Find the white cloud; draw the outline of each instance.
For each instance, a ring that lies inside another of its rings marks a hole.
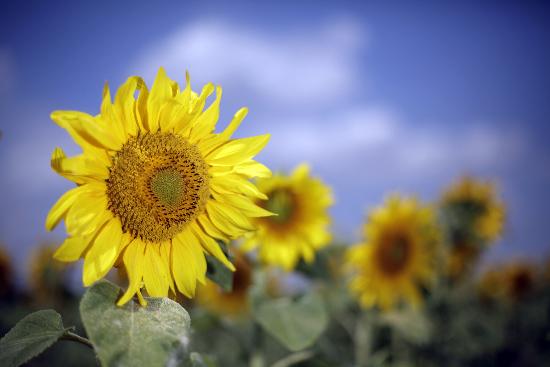
[[[345,98],[355,91],[357,84],[357,55],[364,43],[365,36],[358,23],[350,19],[344,18],[313,29],[299,29],[286,33],[263,33],[257,29],[238,26],[225,22],[213,20],[198,22],[184,26],[160,42],[142,52],[133,66],[131,72],[146,76],[150,81],[160,66],[164,66],[171,75],[182,75],[183,69],[191,70],[192,77],[202,82],[211,81],[226,86],[230,85],[237,86],[241,89],[251,88],[253,94],[259,97],[280,102],[300,105],[327,102]]]
[[[270,132],[272,136],[270,148],[276,155],[273,159],[281,163],[292,163],[296,158],[305,160],[331,162],[340,158],[366,150],[372,150],[385,145],[396,133],[395,118],[389,111],[382,108],[372,107],[367,107],[346,111],[339,111],[335,114],[315,116],[316,114],[277,119],[284,122],[278,124],[272,123]]]
[[[417,127],[405,121],[387,108],[374,106],[352,108],[327,115],[315,114],[298,118],[278,118],[279,124],[271,123],[272,139],[267,151],[267,159],[277,166],[289,167],[303,160],[309,161],[326,172],[353,172],[358,167],[368,167],[369,173],[383,171],[389,179],[399,178],[404,180],[412,176],[428,178],[463,171],[494,171],[515,160],[525,151],[526,145],[524,136],[512,129],[500,128],[496,124],[480,123],[458,129],[451,126],[442,126],[439,130],[432,127]]]
[[[188,68],[202,82],[209,80],[222,84],[229,90],[252,90],[252,96],[261,98],[253,103],[254,119],[262,123],[262,128],[272,134],[272,140],[263,156],[278,167],[289,167],[301,161],[309,161],[329,172],[342,172],[359,166],[368,167],[370,172],[380,170],[393,177],[431,176],[454,170],[493,169],[520,154],[525,146],[521,137],[513,131],[499,129],[494,123],[481,124],[458,127],[441,125],[440,129],[414,126],[393,112],[393,108],[369,103],[361,104],[353,102],[358,94],[358,82],[366,80],[366,75],[358,66],[362,61],[359,54],[365,47],[365,27],[353,18],[342,18],[319,26],[300,29],[278,34],[216,20],[199,21],[182,27],[155,45],[144,50],[134,65],[132,70],[152,79],[158,67],[162,65],[166,67],[170,75],[180,75],[183,68]],[[289,108],[280,110],[281,103],[290,104]]]

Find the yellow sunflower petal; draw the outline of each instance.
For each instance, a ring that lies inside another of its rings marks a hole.
[[[148,113],[147,126],[149,132],[153,133],[159,130],[160,126],[159,118],[162,106],[172,97],[172,84],[174,83],[166,74],[165,69],[160,67],[155,80],[147,100],[147,109]]]
[[[238,209],[232,206],[216,200],[210,200],[209,205],[219,212],[223,214],[227,220],[235,226],[246,231],[251,231],[255,230],[254,226],[251,223],[244,210]],[[266,216],[265,214],[261,216]],[[263,212],[260,214],[264,214]]]
[[[274,214],[257,205],[250,199],[244,196],[236,194],[230,194],[220,195],[214,192],[212,194],[217,201],[222,202],[228,204],[234,208],[238,209],[243,215],[250,217],[262,217],[273,216]]]
[[[69,209],[74,203],[81,193],[88,191],[86,186],[79,186],[68,191],[62,195],[50,210],[46,219],[45,226],[46,230],[51,231],[59,222],[66,214]]]
[[[229,193],[240,193],[254,198],[263,199],[267,199],[267,196],[258,189],[256,185],[252,184],[251,182],[244,178],[236,175],[229,175],[221,177],[213,177],[211,180],[211,185],[212,189],[222,194]]]
[[[270,139],[270,134],[233,140],[228,142],[211,152],[207,157],[209,164],[214,165],[235,165],[250,160],[263,149]]]
[[[159,251],[160,256],[168,273],[167,280],[168,278],[169,288],[174,295],[176,293],[174,281],[170,275],[171,271],[171,266],[172,260],[171,262],[172,252],[172,241],[165,241],[160,244]]]
[[[244,162],[234,167],[234,172],[243,175],[250,178],[256,177],[265,178],[271,177],[271,170],[264,165],[255,161],[251,160],[250,161]]]
[[[192,116],[193,117],[189,120],[186,118],[177,119],[179,120],[175,124],[175,132],[187,138],[189,138],[192,127],[193,129],[195,119],[199,116],[204,107],[206,100],[214,91],[214,87],[211,82],[203,87],[200,95],[193,104],[192,109],[189,116],[185,115],[184,117],[188,117]]]
[[[248,110],[245,106],[236,112],[233,118],[229,124],[226,128],[220,135],[220,137],[226,140],[228,140],[231,138],[233,134],[247,115],[248,114]]]
[[[108,169],[103,162],[90,159],[84,156],[80,156],[67,158],[61,148],[55,148],[51,157],[51,165],[52,169],[62,176],[78,184],[82,184],[95,181],[103,180],[108,177]]]
[[[70,237],[65,240],[62,244],[56,251],[53,256],[56,260],[64,262],[71,262],[76,261],[80,258],[92,239],[92,236],[80,236],[78,237]]]
[[[145,244],[139,239],[134,239],[126,248],[123,255],[123,262],[128,276],[129,282],[128,288],[121,298],[118,300],[117,305],[121,306],[128,302],[140,289],[142,281],[145,255]]]
[[[100,125],[96,119],[88,114],[76,111],[56,111],[51,114],[51,119],[60,126],[67,129],[70,133],[72,132],[76,136],[75,141],[78,143],[81,139],[94,146],[110,150],[117,150],[122,146],[122,141],[118,138],[104,126]]]
[[[211,220],[206,213],[204,213],[197,218],[198,222],[204,231],[205,233],[214,238],[226,242],[228,241],[228,237],[213,224]]]
[[[122,240],[122,232],[120,220],[117,218],[112,218],[103,228],[94,241],[90,249],[85,256],[83,272],[83,285],[88,286],[105,276],[112,267],[119,254]]]
[[[190,298],[194,297],[195,293],[198,270],[194,261],[193,260],[197,257],[194,253],[198,239],[188,230],[184,230],[182,233],[174,238],[172,243],[173,245],[172,249],[173,253],[172,260],[172,270],[176,284],[180,292]],[[204,255],[200,254],[204,258]]]
[[[210,105],[208,109],[201,114],[194,122],[190,135],[190,141],[194,143],[205,137],[205,136],[213,131],[218,120],[219,116],[219,107],[222,94],[222,89],[218,86],[216,89],[216,98],[214,102]]]
[[[101,197],[100,198],[80,201],[79,205],[73,205],[66,216],[66,226],[68,234],[72,236],[82,236],[90,234],[100,228],[109,220],[113,217],[112,213],[106,208],[106,199]]]
[[[151,244],[147,244],[145,251],[145,257],[143,269],[143,278],[148,294],[153,297],[165,297],[168,293],[169,284],[168,279],[169,273],[159,253],[158,245]]]
[[[199,226],[193,224],[189,226],[193,233],[199,240],[201,244],[205,249],[208,253],[215,257],[220,261],[228,268],[232,271],[235,271],[235,267],[227,258],[221,249],[218,243],[213,239],[205,234]]]
[[[126,133],[132,136],[137,135],[138,129],[137,118],[135,109],[136,107],[136,101],[134,96],[135,92],[141,90],[145,84],[141,77],[133,77],[127,78],[127,80],[118,90],[115,96],[115,106],[118,110],[122,120]]]
[[[107,81],[104,86],[102,103],[100,109],[100,118],[104,121],[103,125],[109,129],[121,141],[126,141],[126,133],[124,125],[117,113],[111,101],[111,96],[109,87]]]

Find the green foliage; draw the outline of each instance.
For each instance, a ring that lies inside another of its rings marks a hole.
[[[63,336],[68,329],[64,328],[61,317],[58,313],[53,310],[42,310],[28,315],[21,320],[0,340],[0,365],[6,367],[12,367],[19,366],[36,356],[52,345]]]
[[[315,293],[309,293],[295,301],[290,298],[282,298],[263,302],[255,307],[254,312],[254,317],[265,330],[290,350],[295,351],[299,351],[312,345],[324,331],[328,323],[328,315],[321,297]]]
[[[208,278],[220,286],[224,291],[229,292],[233,289],[233,272],[229,269],[222,263],[214,257],[210,255],[206,255],[207,268],[207,272],[206,274]],[[224,253],[229,257],[227,247],[223,243],[219,242],[221,248]]]
[[[381,315],[380,320],[383,324],[387,325],[393,329],[405,340],[411,344],[420,345],[428,343],[433,332],[433,327],[430,321],[425,314],[419,310],[415,310],[411,308],[406,308],[401,310],[389,312]]]
[[[120,288],[107,281],[100,281],[87,290],[81,301],[80,308],[81,316],[86,330],[94,346],[102,365],[107,366],[146,366],[150,367],[172,365],[176,366],[183,365],[188,356],[187,346],[189,341],[190,325],[190,319],[186,310],[177,303],[166,298],[146,298],[148,303],[147,307],[142,307],[132,300],[123,307],[117,307],[115,303],[119,296]]]
[[[192,352],[189,356],[189,367],[215,367],[215,363],[209,358],[202,355],[196,352]]]

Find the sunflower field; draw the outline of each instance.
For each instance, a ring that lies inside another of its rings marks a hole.
[[[479,269],[479,257],[503,235],[507,211],[494,182],[466,175],[441,191],[440,200],[425,203],[414,196],[393,193],[367,212],[359,243],[344,243],[332,234],[330,208],[334,202],[334,191],[304,162],[290,172],[274,172],[254,158],[269,141],[269,134],[233,139],[233,135],[248,113],[246,108],[238,110],[225,129],[217,131],[222,89],[209,83],[198,92],[192,90],[189,73],[182,89],[161,67],[150,90],[140,77],[131,77],[112,94],[106,85],[98,115],[75,111],[54,111],[50,118],[70,135],[82,152],[68,157],[60,147],[52,147],[51,169],[74,184],[51,208],[44,223],[48,231],[63,222],[67,235],[63,243],[38,245],[28,262],[30,287],[27,293],[14,286],[12,262],[5,249],[0,253],[1,319],[0,361],[2,366],[38,365],[167,366],[504,366],[542,366],[550,363],[550,274],[539,264],[515,261]],[[83,260],[81,279],[86,290],[83,295],[75,293],[68,284],[79,260]]]

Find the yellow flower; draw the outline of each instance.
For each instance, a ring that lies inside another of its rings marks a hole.
[[[514,302],[520,301],[536,288],[537,272],[534,266],[526,262],[515,262],[495,268],[487,270],[482,276],[478,285],[480,293],[483,297],[494,298],[502,298]]]
[[[47,216],[46,227],[49,231],[63,219],[69,236],[55,254],[56,259],[69,262],[84,258],[83,282],[86,287],[104,276],[115,265],[124,266],[129,278],[129,287],[117,304],[125,304],[137,293],[141,303],[145,304],[140,289],[144,286],[150,296],[161,297],[178,292],[193,298],[197,280],[204,284],[206,268],[205,252],[215,256],[229,268],[235,270],[215,241],[236,238],[253,229],[251,217],[271,215],[266,210],[256,205],[256,200],[267,198],[248,180],[253,177],[269,177],[270,170],[252,159],[267,144],[269,135],[235,139],[230,138],[248,112],[246,108],[240,109],[222,133],[215,133],[222,90],[208,83],[199,94],[192,91],[188,74],[186,89],[180,90],[177,83],[168,78],[161,67],[150,92],[141,78],[132,76],[119,88],[112,103],[108,86],[104,90],[100,113],[96,116],[74,111],[56,111],[50,116],[58,125],[65,129],[83,150],[83,154],[68,158],[59,147],[54,150],[51,163],[54,170],[78,185],[60,197]],[[216,90],[215,101],[205,110],[206,99]]]
[[[357,295],[362,306],[368,308],[378,305],[384,310],[390,309],[397,305],[402,299],[417,307],[421,302],[422,298],[419,286],[430,286],[435,276],[435,266],[436,246],[438,242],[438,233],[433,212],[430,208],[422,206],[417,200],[392,196],[386,201],[385,206],[374,209],[370,214],[364,229],[365,241],[347,250],[347,267],[355,273],[350,285],[350,290]]]
[[[505,214],[504,204],[498,199],[495,187],[492,183],[479,181],[469,177],[465,177],[450,187],[448,191],[444,193],[442,200],[442,205],[445,217],[449,222],[450,231],[449,235],[451,243],[478,239],[485,243],[488,243],[497,239],[501,234],[503,229]]]
[[[276,216],[258,218],[253,221],[257,227],[257,231],[249,235],[242,247],[247,252],[259,247],[259,256],[262,262],[272,265],[278,265],[288,271],[292,270],[301,258],[310,263],[314,259],[315,251],[325,246],[330,240],[330,234],[327,228],[330,222],[328,207],[333,204],[331,190],[321,180],[311,177],[308,165],[302,164],[296,168],[290,176],[279,174],[267,179],[258,179],[258,188],[269,197],[266,202],[257,202],[267,210],[276,214]]]
[[[226,292],[219,286],[208,279],[205,285],[199,287],[197,294],[197,300],[198,304],[214,313],[231,317],[237,317],[247,314],[249,310],[248,295],[249,288],[252,284],[252,270],[250,261],[241,252],[236,252],[234,261],[236,269],[233,275],[233,287],[231,291]]]
[[[13,291],[13,271],[11,259],[9,255],[4,246],[0,245],[0,296],[5,297]]]
[[[496,269],[487,269],[482,275],[479,280],[477,285],[478,291],[480,295],[483,299],[490,299],[498,297],[503,295],[504,291],[502,287],[502,275],[500,271]]]
[[[56,250],[56,246],[52,244],[43,244],[33,249],[29,257],[28,268],[29,282],[33,297],[40,303],[47,303],[51,301],[56,302],[58,297],[62,297],[65,290],[67,278],[67,265],[52,258]]]

